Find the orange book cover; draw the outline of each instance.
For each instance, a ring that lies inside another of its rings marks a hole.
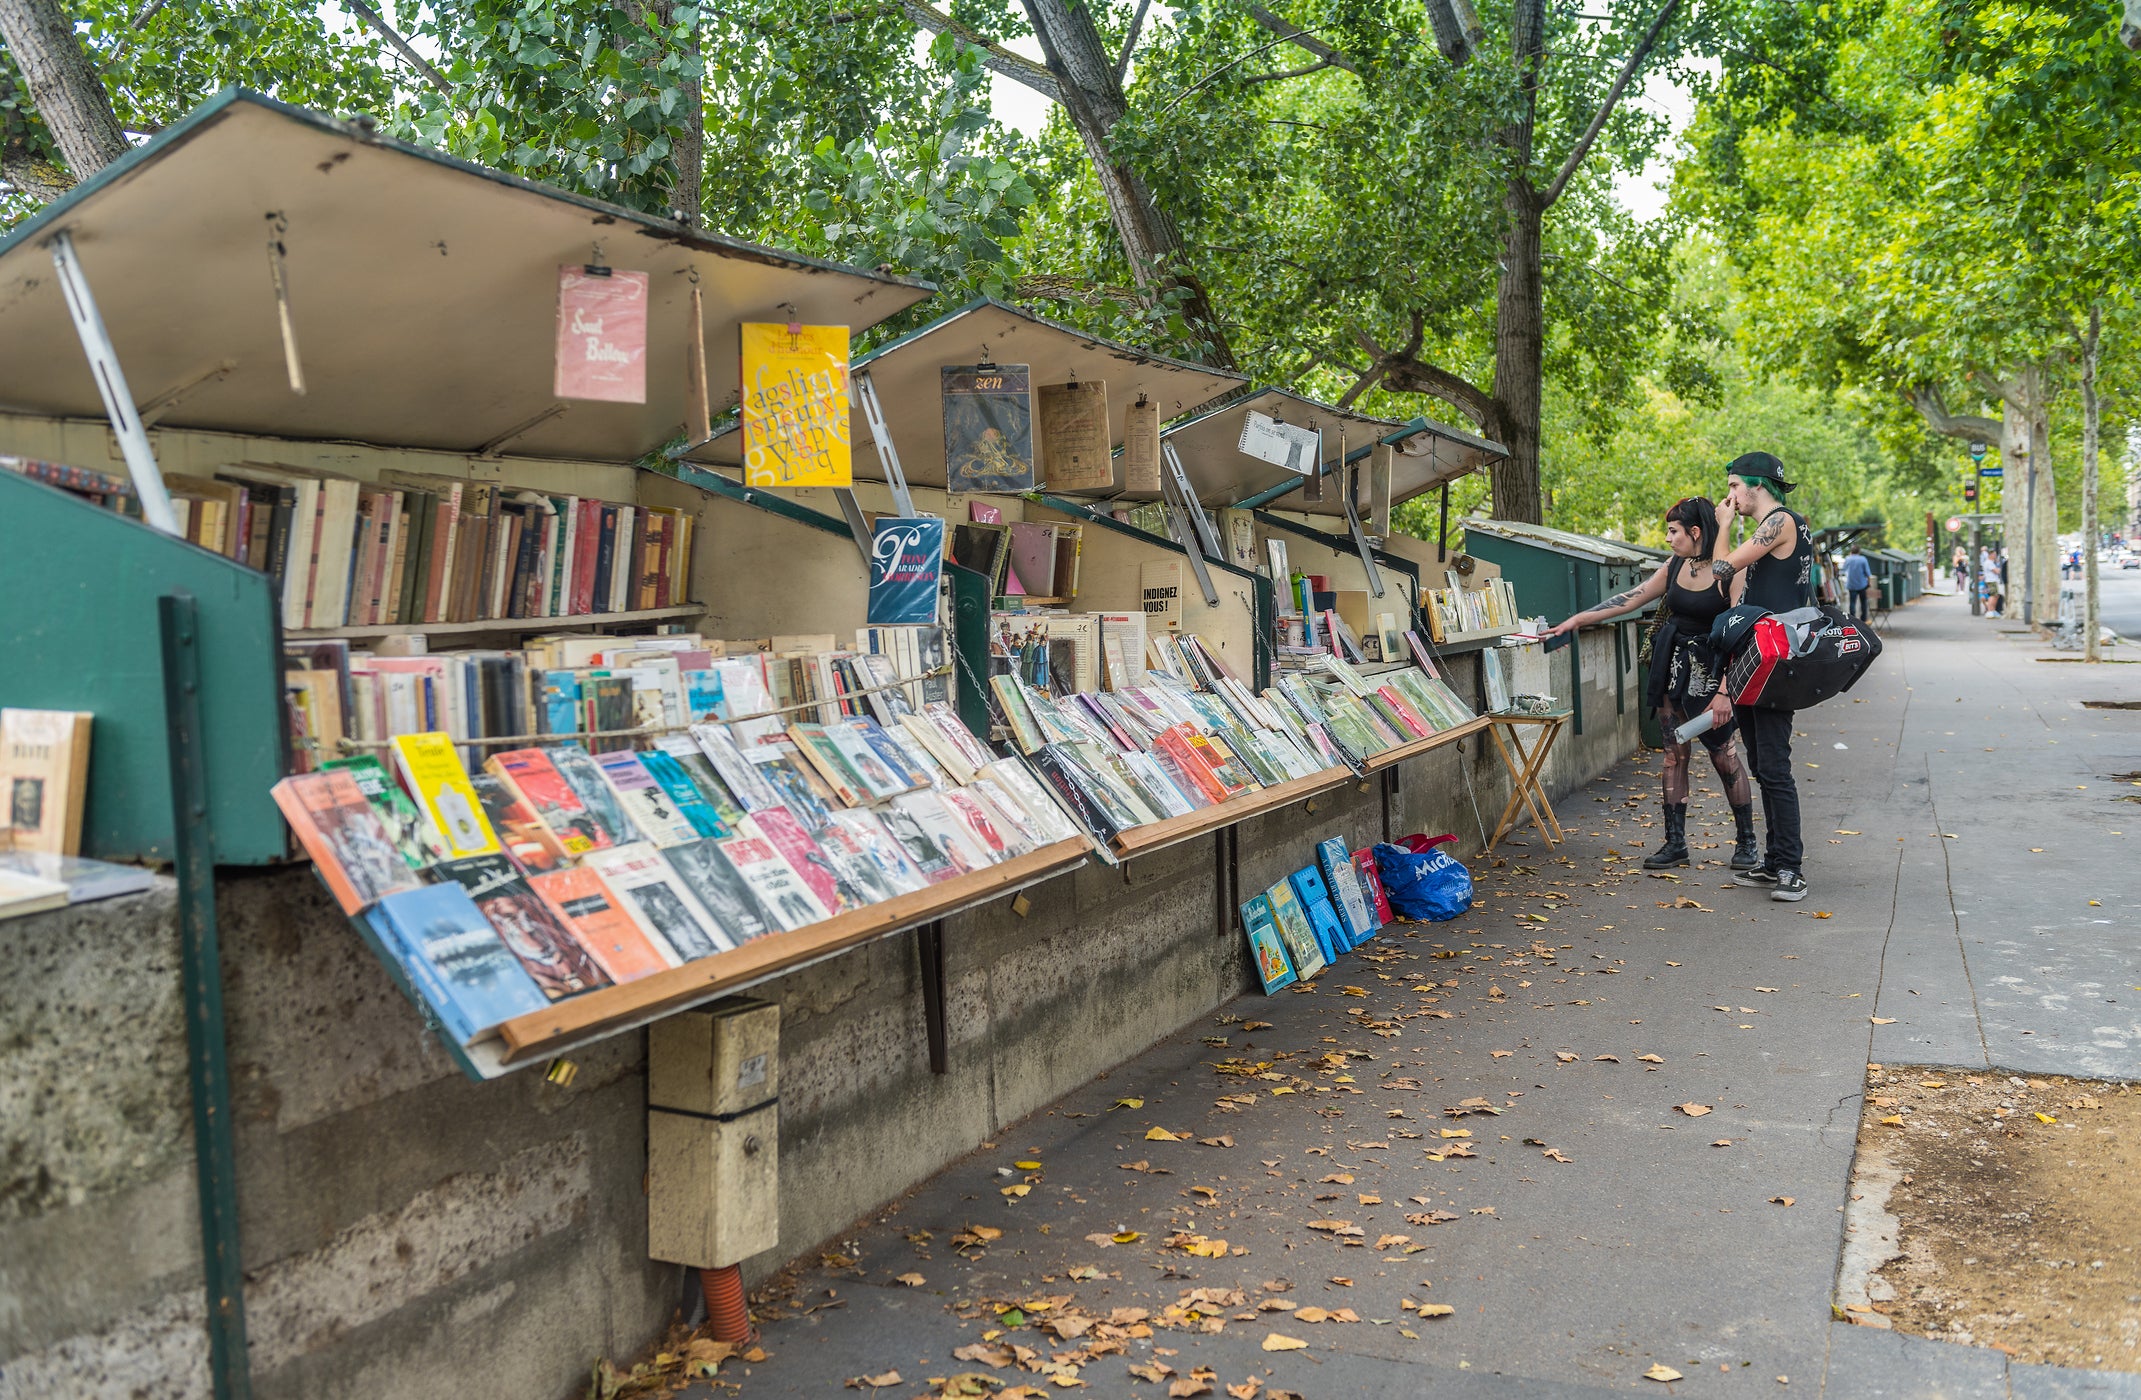
[[[673,964],[659,952],[627,911],[617,907],[606,885],[594,871],[568,868],[531,877],[529,883],[562,917],[570,931],[612,980],[620,984],[670,968]]]
[[[1178,723],[1162,731],[1154,740],[1155,747],[1163,749],[1189,781],[1195,783],[1207,801],[1215,805],[1225,801],[1230,794],[1193,742],[1195,732],[1185,723]]]
[[[422,883],[399,854],[392,838],[353,777],[346,770],[329,770],[283,778],[270,792],[345,914],[355,914],[387,895],[419,888]]]

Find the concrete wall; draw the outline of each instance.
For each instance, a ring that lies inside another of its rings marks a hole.
[[[265,1400],[432,1400],[442,1394],[560,1397],[577,1394],[596,1356],[629,1356],[658,1334],[682,1295],[681,1271],[644,1257],[644,1036],[634,1033],[575,1054],[579,1076],[563,1089],[530,1072],[479,1085],[457,1074],[305,869],[223,874],[221,901],[248,1313],[257,1394]],[[750,1263],[754,1277],[811,1248],[1013,1122],[1254,985],[1238,934],[1221,930],[1215,841],[1205,837],[1113,869],[1095,864],[1036,888],[1023,919],[1002,903],[947,923],[950,1073],[929,1073],[914,936],[906,934],[790,976],[760,991],[782,1005],[782,1247]],[[190,1123],[171,891],[8,922],[11,976],[0,983],[0,1399],[192,1397],[208,1394]],[[1456,831],[1468,856],[1508,793],[1492,744],[1482,735],[1403,765],[1390,801],[1389,833]],[[1246,895],[1305,863],[1313,843],[1335,833],[1355,845],[1384,836],[1384,790],[1374,781],[1248,821],[1239,832],[1239,888]],[[1566,739],[1551,770],[1557,792],[1586,780],[1633,747],[1635,714],[1613,715],[1610,631],[1586,635],[1587,733]],[[1449,666],[1460,694],[1477,696],[1476,662],[1460,655]]]

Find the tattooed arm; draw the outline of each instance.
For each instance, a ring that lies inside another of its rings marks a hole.
[[[1647,603],[1663,596],[1666,588],[1667,574],[1672,565],[1668,564],[1659,568],[1650,579],[1639,585],[1610,597],[1594,608],[1573,615],[1548,631],[1550,636],[1559,636],[1590,624],[1635,611]]]
[[[1712,562],[1711,568],[1714,576],[1729,579],[1765,555],[1782,558],[1789,555],[1797,544],[1797,526],[1789,514],[1780,509],[1762,521],[1748,541]]]

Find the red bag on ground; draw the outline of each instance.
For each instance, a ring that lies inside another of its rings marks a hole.
[[[1394,844],[1401,846],[1415,854],[1425,854],[1439,844],[1455,841],[1454,833],[1430,837],[1420,834],[1413,834],[1398,839]]]

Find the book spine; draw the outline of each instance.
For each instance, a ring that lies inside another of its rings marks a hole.
[[[615,610],[610,605],[610,584],[614,569],[614,559],[619,523],[619,508],[605,504],[600,507],[601,515],[591,587],[590,612],[601,613]]]

